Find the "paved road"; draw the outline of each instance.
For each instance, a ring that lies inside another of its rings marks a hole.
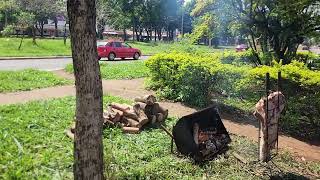
[[[49,71],[59,70],[65,68],[66,65],[72,63],[72,59],[70,58],[58,58],[56,59],[34,59],[14,60],[0,60],[0,70],[18,70],[30,68],[42,70]],[[119,63],[128,62],[132,60],[117,60],[115,61],[110,61],[110,63]],[[149,56],[143,56],[139,59],[143,60],[146,60]],[[108,62],[109,64],[109,61],[101,61],[104,62]]]

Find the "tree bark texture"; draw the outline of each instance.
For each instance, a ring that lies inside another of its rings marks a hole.
[[[74,179],[83,179],[98,180],[103,179],[103,152],[102,131],[103,125],[102,86],[101,78],[96,47],[96,33],[95,29],[96,25],[96,16],[95,1],[87,0],[68,0],[67,3],[68,14],[70,22],[71,42],[72,53],[75,77],[76,89],[76,124],[74,150]]]

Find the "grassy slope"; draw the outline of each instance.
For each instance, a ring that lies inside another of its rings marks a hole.
[[[40,88],[55,86],[69,84],[71,83],[69,81],[59,77],[50,72],[36,70],[30,69],[26,69],[28,70],[14,71],[0,71],[0,93],[8,92],[23,91],[35,89]]]
[[[145,63],[141,61],[124,61],[126,62],[120,61],[122,62],[113,63],[115,62],[110,63],[106,62],[101,62],[100,65],[101,74],[103,79],[131,79],[144,77],[147,75],[148,71],[147,67],[143,64]],[[73,68],[72,64],[68,64],[65,70],[70,73],[73,73]]]
[[[0,179],[72,179],[73,143],[64,135],[64,131],[73,121],[75,105],[75,100],[71,97],[47,101],[39,101],[23,104],[4,106],[0,106]],[[122,179],[201,179],[204,177],[211,179],[249,179],[268,178],[268,171],[259,164],[252,163],[256,158],[257,145],[243,138],[232,136],[233,140],[229,151],[226,156],[220,156],[214,161],[212,161],[202,166],[195,165],[188,159],[179,157],[170,153],[170,139],[162,130],[150,128],[137,135],[130,135],[124,134],[118,129],[104,129],[104,148],[106,172],[114,172],[112,173],[106,173],[108,179],[112,176]],[[308,171],[316,175],[320,175],[320,164],[312,163],[296,163],[288,154],[284,153],[274,159],[274,161],[283,172],[285,177],[294,178],[299,174],[303,174]],[[246,165],[242,164],[231,155],[234,151],[249,159],[251,163]],[[125,100],[108,96],[104,98],[104,103],[113,101],[120,102],[126,102]],[[174,118],[167,120],[167,126],[171,127],[176,121]],[[277,175],[276,168],[273,172]]]
[[[41,56],[60,56],[71,55],[70,46],[70,41],[67,41],[67,45],[65,46],[62,39],[57,40],[51,39],[37,39],[37,45],[33,45],[32,43],[32,39],[28,38],[24,39],[21,49],[22,50],[18,50],[18,49],[20,42],[20,38],[0,38],[0,57],[20,57],[24,56],[28,57]]]
[[[182,44],[176,43],[161,43],[155,42],[157,43],[151,42],[152,43],[138,42],[130,42],[129,44],[133,47],[135,47],[141,49],[142,53],[143,54],[147,55],[159,53],[167,51],[175,50],[178,51],[182,49],[186,48],[186,46]],[[207,52],[221,51],[220,50],[222,49],[214,49],[204,45],[187,45],[189,49],[190,47],[198,50],[200,51]]]
[[[0,57],[21,57],[25,56],[25,57],[48,56],[64,56],[71,55],[70,45],[70,41],[68,39],[66,47],[63,43],[63,39],[37,39],[37,45],[32,45],[32,39],[28,38],[24,39],[21,50],[18,49],[20,42],[20,38],[0,38]],[[141,49],[142,54],[149,55],[170,50],[179,50],[185,46],[177,43],[156,43],[150,42],[152,43],[136,42],[128,42],[133,47]],[[192,47],[208,52],[213,52],[221,49],[214,49],[207,46],[202,45],[196,46],[198,45],[192,45]],[[228,48],[227,46],[222,48]]]

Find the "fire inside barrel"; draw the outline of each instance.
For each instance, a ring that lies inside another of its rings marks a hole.
[[[202,161],[209,160],[217,156],[218,154],[223,152],[227,149],[228,145],[231,141],[230,137],[222,122],[218,112],[216,108],[211,107],[206,109],[205,109],[181,118],[173,128],[173,134],[175,143],[179,152],[185,155],[189,156],[193,158],[197,161]]]

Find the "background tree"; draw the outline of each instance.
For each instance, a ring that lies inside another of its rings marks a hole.
[[[67,3],[68,14],[70,23],[71,41],[73,64],[75,77],[76,91],[76,125],[74,151],[74,175],[75,179],[103,179],[103,154],[102,131],[103,124],[102,85],[98,59],[96,48],[96,16],[95,1],[89,0],[68,0]]]
[[[0,4],[0,31],[5,27],[10,24],[13,18],[13,14],[17,8],[16,1],[14,0],[2,0]]]
[[[199,42],[199,40],[204,38],[206,40],[206,44],[210,45],[211,47],[211,41],[212,39],[215,35],[215,17],[214,12],[215,6],[215,0],[196,0],[192,12],[191,10],[191,15],[196,18],[193,24],[193,31],[191,35],[191,37],[192,43]]]
[[[21,11],[17,16],[17,24],[16,22],[15,27],[19,28],[19,29],[22,33],[22,34],[20,42],[18,49],[19,50],[20,50],[23,42],[25,31],[28,29],[33,28],[33,27],[35,20],[35,15],[31,13],[27,12],[25,12]],[[33,37],[33,44],[35,44],[35,40]]]
[[[265,0],[261,1],[255,0],[232,0],[228,2],[233,4],[235,12],[235,20],[239,23],[242,30],[250,40],[248,41],[257,56],[260,50],[264,55],[260,62],[261,63],[270,64],[272,57],[275,57],[278,62],[282,60],[284,64],[289,64],[296,54],[299,45],[303,42],[305,38],[309,36],[316,31],[320,29],[320,15],[319,10],[320,4],[319,0],[302,0],[298,1],[294,0],[283,0],[271,1]],[[258,48],[258,44],[261,44],[260,48]]]

